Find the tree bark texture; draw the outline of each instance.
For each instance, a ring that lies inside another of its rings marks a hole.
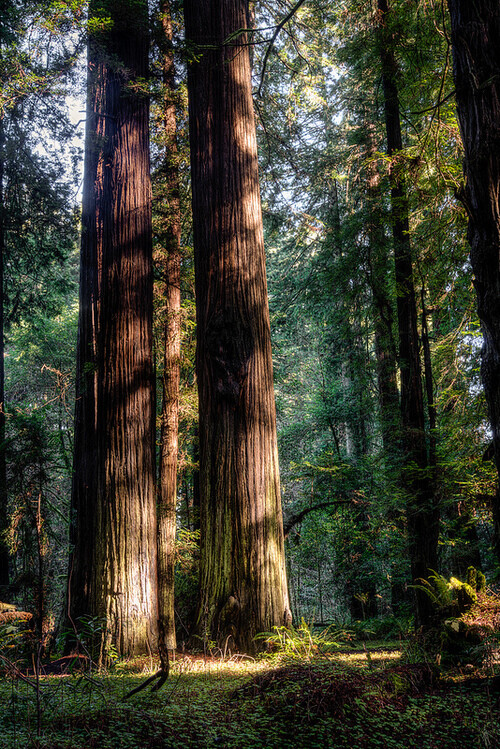
[[[471,247],[470,255],[483,337],[481,372],[492,430],[496,465],[500,476],[500,192],[500,4],[494,0],[448,0],[451,23],[451,34],[457,109],[464,149],[465,190],[461,196],[469,216],[468,237]],[[494,543],[497,556],[500,561],[500,494],[493,501]]]
[[[160,221],[161,264],[165,286],[164,299],[166,319],[164,335],[163,391],[160,450],[160,474],[158,504],[158,618],[159,649],[162,663],[176,647],[174,599],[175,546],[176,526],[178,435],[181,338],[181,248],[181,224],[177,154],[177,120],[175,98],[175,71],[172,44],[172,21],[169,0],[162,0],[161,9],[165,48],[163,59],[163,82],[165,88],[163,106],[164,156],[160,177],[163,183],[163,209]]]
[[[220,646],[251,652],[256,649],[254,635],[290,621],[285,566],[266,276],[249,55],[245,30],[248,18],[247,0],[187,0],[184,4],[187,40],[194,55],[189,67],[188,80],[197,308],[197,368],[200,408],[201,573],[201,603],[197,626],[199,634],[218,642]]]
[[[428,470],[424,407],[417,321],[417,310],[413,274],[410,238],[408,201],[404,182],[397,164],[397,154],[402,151],[402,140],[397,82],[397,67],[394,50],[394,41],[387,27],[389,12],[387,0],[378,0],[380,31],[380,51],[388,154],[393,160],[391,167],[391,200],[399,340],[399,363],[401,383],[402,448],[403,452],[402,482],[407,497],[406,508],[412,580],[428,579],[430,572],[437,569],[437,551],[439,531],[439,512]],[[416,589],[416,624],[427,625],[432,616],[432,605],[428,596]]]
[[[156,526],[154,456],[154,388],[152,350],[152,254],[148,124],[148,99],[143,85],[147,74],[148,42],[147,3],[128,0],[90,3],[89,14],[91,21],[88,55],[87,121],[82,224],[79,333],[77,357],[77,394],[75,424],[74,476],[72,493],[73,519],[72,539],[74,547],[70,568],[69,613],[75,626],[82,617],[97,617],[103,628],[103,647],[112,642],[122,656],[147,651],[151,647],[156,629]]]

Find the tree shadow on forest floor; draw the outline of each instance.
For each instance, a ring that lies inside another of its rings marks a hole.
[[[289,745],[295,748],[330,747],[337,749],[369,749],[414,746],[424,749],[473,749],[500,746],[500,691],[495,666],[464,672],[459,669],[440,674],[426,663],[410,663],[401,659],[401,650],[374,642],[371,650],[293,658],[276,655],[253,660],[240,655],[224,659],[196,654],[181,654],[172,665],[170,679],[160,692],[152,694],[145,691],[124,702],[124,695],[158,667],[154,659],[145,658],[116,663],[113,672],[86,679],[81,676],[47,677],[40,679],[40,694],[18,682],[3,680],[0,686],[0,731],[5,749],[93,749],[153,749],[181,747],[211,747],[271,749]]]

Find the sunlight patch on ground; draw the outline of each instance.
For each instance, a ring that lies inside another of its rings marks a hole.
[[[227,658],[191,654],[179,655],[170,664],[171,676],[188,675],[214,675],[239,677],[253,675],[267,670],[271,670],[295,662],[304,664],[312,662],[317,663],[323,661],[335,664],[361,668],[366,669],[383,667],[384,665],[397,662],[401,657],[401,649],[392,648],[382,649],[375,650],[353,650],[335,653],[315,654],[310,657],[303,656],[295,658],[278,654],[268,657],[264,656],[256,659],[242,654],[236,654]],[[160,667],[156,659],[146,658],[136,658],[120,664],[118,668],[121,673],[151,675]]]
[[[330,658],[346,665],[370,668],[374,666],[380,667],[386,664],[397,662],[401,657],[402,653],[401,649],[393,649],[370,651],[354,651],[336,654]]]

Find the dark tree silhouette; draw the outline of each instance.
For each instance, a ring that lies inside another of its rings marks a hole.
[[[481,374],[487,401],[492,432],[495,462],[500,476],[500,192],[500,79],[500,5],[494,0],[448,0],[451,23],[451,37],[453,54],[457,109],[464,149],[465,188],[461,196],[469,216],[468,238],[471,246],[471,260],[483,338]],[[494,541],[497,556],[500,560],[500,493],[493,499]]]
[[[428,458],[425,428],[425,418],[416,305],[410,237],[408,202],[403,179],[396,168],[391,168],[391,198],[396,288],[399,349],[399,365],[401,380],[401,431],[403,458],[402,481],[407,496],[406,507],[411,574],[414,581],[428,578],[432,571],[437,569],[437,554],[439,530],[439,511],[434,494]],[[388,27],[389,9],[387,0],[378,0],[380,19],[380,50],[388,155],[395,158],[402,149],[402,141],[397,80],[397,68],[392,37]],[[429,598],[422,590],[416,589],[416,620],[418,624],[428,624],[432,616],[432,606]]]

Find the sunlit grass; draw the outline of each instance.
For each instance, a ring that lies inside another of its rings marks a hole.
[[[363,646],[357,651],[316,654],[306,658],[277,653],[256,659],[235,655],[223,659],[201,654],[180,654],[171,665],[170,678],[158,693],[145,690],[126,700],[125,696],[159,667],[156,658],[139,658],[117,662],[108,673],[41,678],[39,697],[35,689],[19,680],[3,680],[0,684],[0,733],[2,749],[164,749],[183,747],[277,749],[285,745],[299,749],[313,746],[340,749],[369,749],[414,746],[424,749],[482,749],[500,745],[500,720],[497,697],[489,689],[469,687],[465,682],[437,687],[428,678],[427,665],[404,665],[400,650],[375,643],[369,650]]]

